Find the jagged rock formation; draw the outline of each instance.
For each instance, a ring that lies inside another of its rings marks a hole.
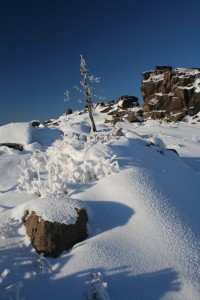
[[[142,82],[141,90],[144,101],[143,109],[144,115],[144,119],[150,118],[157,119],[162,119],[164,118],[170,121],[178,121],[183,120],[184,116],[188,115],[192,116],[196,114],[200,111],[200,68],[194,68],[190,69],[182,68],[178,68],[173,70],[171,66],[157,66],[155,70],[149,71],[143,73],[144,80]]]

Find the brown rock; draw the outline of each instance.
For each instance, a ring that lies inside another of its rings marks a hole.
[[[185,116],[185,113],[183,112],[182,112],[175,114],[173,116],[173,114],[169,116],[169,120],[173,122],[178,122],[183,120]]]
[[[115,116],[120,117],[125,117],[123,116],[127,115],[127,111],[125,110],[118,110],[115,112]]]
[[[128,112],[127,116],[125,117],[128,121],[132,123],[135,122],[140,122],[140,121],[137,116],[134,112]]]
[[[32,244],[36,250],[37,253],[42,253],[46,256],[56,257],[60,255],[63,251],[68,250],[74,246],[77,243],[81,241],[87,237],[87,220],[88,222],[87,214],[85,209],[81,209],[75,208],[78,214],[77,222],[74,224],[68,224],[70,225],[55,222],[45,221],[40,217],[33,212],[28,217],[29,213],[27,210],[22,219],[25,226],[27,235],[29,236]]]
[[[112,119],[105,119],[104,122],[106,124],[111,124],[112,123]]]
[[[113,126],[114,125],[118,122],[124,122],[124,120],[120,117],[114,116],[111,122],[112,122]]]
[[[152,73],[153,75],[154,71],[147,71],[142,73],[144,80],[148,80],[150,77]]]
[[[193,115],[196,115],[200,110],[200,93],[194,93],[193,109]]]
[[[144,82],[142,86],[142,93],[144,97],[147,95],[151,95],[155,93],[155,89],[154,82],[152,81],[146,81],[148,82]]]

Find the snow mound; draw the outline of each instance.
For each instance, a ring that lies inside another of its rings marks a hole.
[[[21,220],[27,209],[30,215],[34,211],[36,215],[40,217],[45,221],[62,223],[67,225],[76,223],[78,216],[76,209],[80,209],[85,208],[84,202],[74,199],[72,199],[65,195],[59,196],[52,196],[45,198],[38,198],[27,202],[13,209],[12,218]]]
[[[63,134],[64,133],[60,130],[53,128],[54,129],[50,128],[41,127],[39,128],[32,128],[34,129],[33,132],[32,142],[36,142],[40,144],[45,147],[49,147],[50,146],[57,140],[61,139]]]
[[[34,128],[27,122],[24,122],[20,123],[11,123],[0,127],[0,144],[9,143],[15,143],[25,145],[31,143],[32,139],[32,136]]]

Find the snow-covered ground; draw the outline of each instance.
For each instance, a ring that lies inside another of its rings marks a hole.
[[[0,299],[51,300],[109,299],[116,300],[136,299],[141,300],[175,299],[179,300],[196,300],[200,299],[200,162],[200,123],[189,120],[185,123],[165,123],[158,121],[147,121],[141,124],[117,123],[115,128],[104,124],[105,114],[100,113],[97,107],[94,115],[98,131],[94,134],[89,132],[89,122],[87,113],[60,116],[59,130],[39,128],[32,131],[25,123],[26,128],[22,128],[24,149],[20,151],[2,146],[0,152]],[[88,238],[57,258],[45,258],[36,254],[25,234],[21,219],[24,208],[33,206],[34,211],[41,207],[38,201],[54,196],[59,200],[59,194],[67,192],[67,198],[83,201],[89,215]],[[1,127],[1,135],[3,140],[5,130]],[[66,135],[63,140],[60,131]]]

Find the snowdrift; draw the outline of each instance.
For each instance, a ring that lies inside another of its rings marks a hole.
[[[192,157],[199,161],[199,124],[161,124],[155,121],[142,124],[118,123],[115,128],[104,125],[103,116],[96,109],[95,116],[99,131],[94,134],[87,132],[85,125],[81,127],[80,122],[88,122],[87,114],[60,117],[60,129],[67,134],[68,143],[57,141],[43,152],[49,160],[51,154],[57,151],[56,162],[58,156],[72,173],[70,179],[74,176],[71,160],[77,165],[92,161],[92,167],[100,158],[109,159],[114,155],[119,167],[118,172],[108,172],[92,180],[67,180],[67,197],[86,203],[89,220],[89,237],[56,259],[48,259],[37,255],[26,236],[20,217],[20,212],[34,203],[32,207],[44,199],[33,194],[28,194],[26,190],[17,191],[20,172],[18,164],[35,156],[25,151],[19,154],[17,150],[8,153],[4,148],[0,147],[0,170],[6,170],[6,166],[12,165],[12,170],[7,168],[7,172],[1,173],[0,194],[0,220],[1,234],[0,238],[1,268],[4,272],[0,278],[0,290],[6,294],[5,288],[21,281],[24,287],[20,287],[20,296],[30,300],[55,299],[62,300],[67,299],[109,299],[122,300],[126,299],[149,300],[161,299],[186,300],[198,300],[200,293],[199,259],[200,255],[200,200],[200,175],[198,166],[194,168]],[[65,211],[60,204],[61,218],[65,220]],[[47,169],[43,168],[41,174],[46,181]],[[67,174],[56,172],[55,182],[61,182],[58,174]],[[38,167],[45,166],[38,160]],[[175,149],[177,153],[166,148]]]

